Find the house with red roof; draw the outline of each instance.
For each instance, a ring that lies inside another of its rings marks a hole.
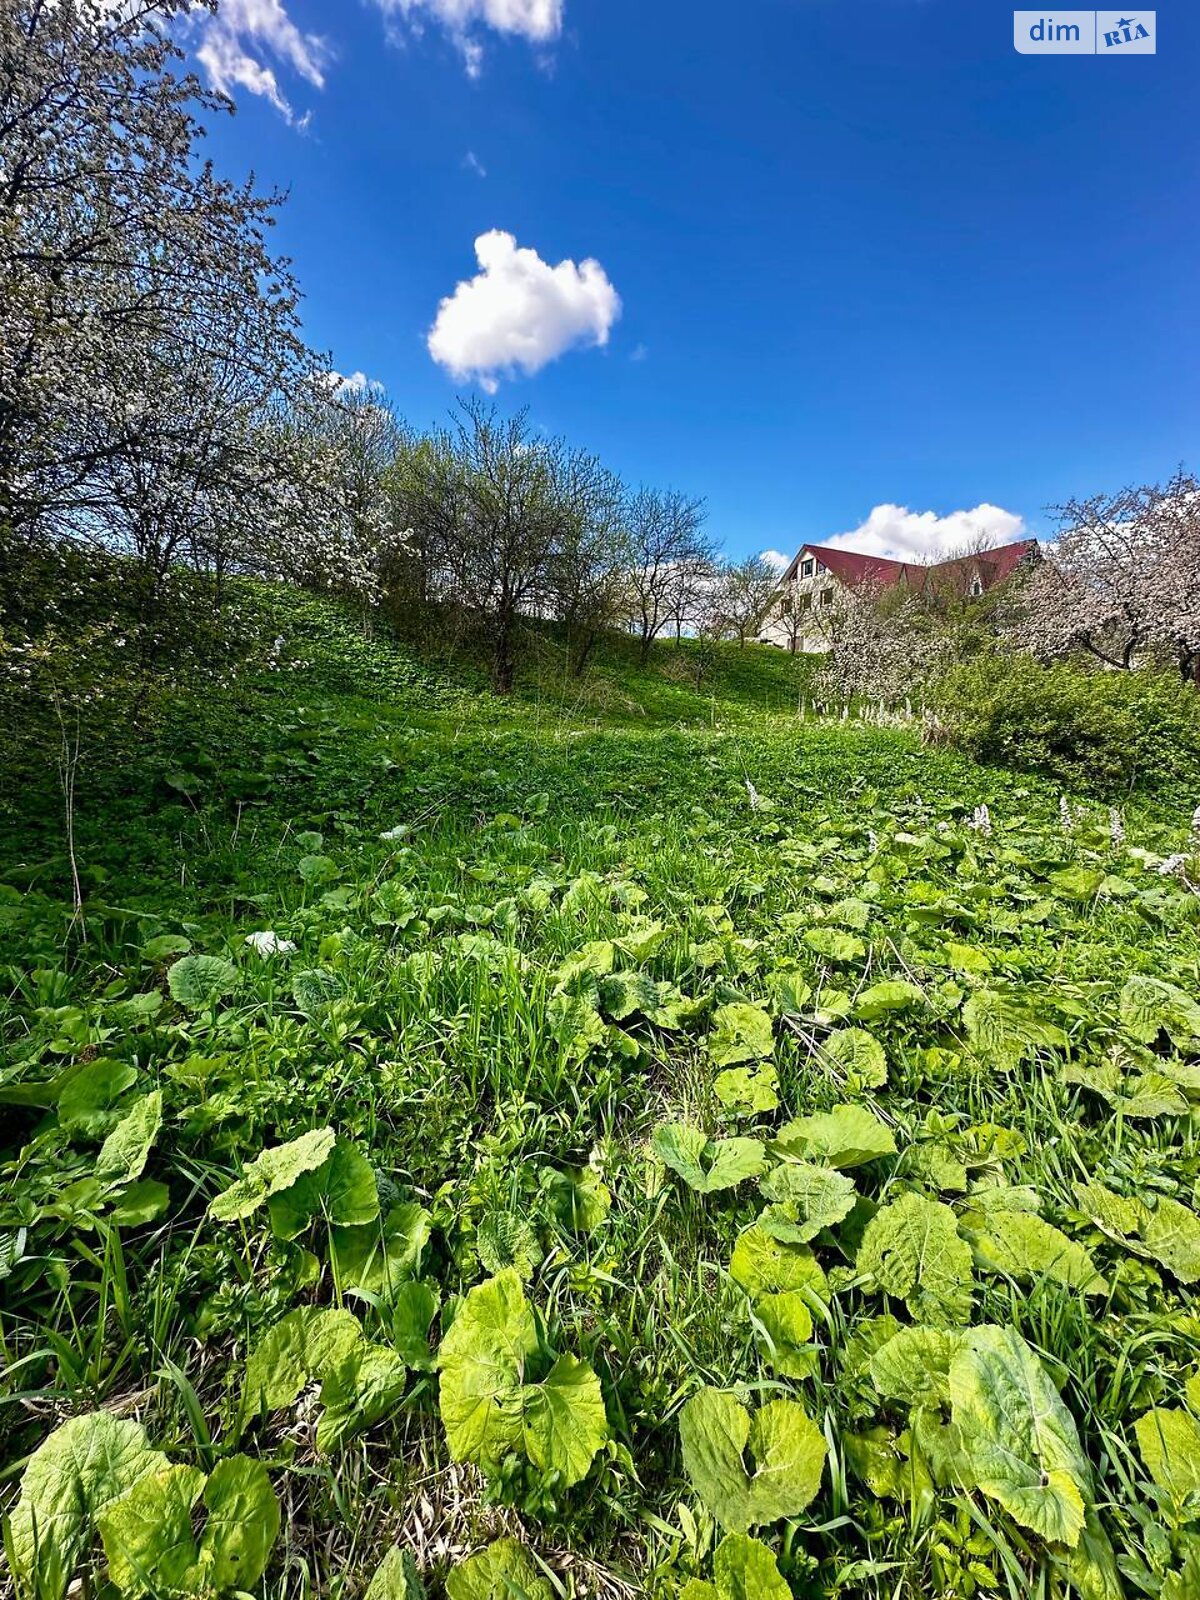
[[[761,628],[758,640],[797,652],[825,652],[829,647],[829,633],[837,592],[867,586],[878,590],[901,584],[927,596],[963,599],[978,598],[1038,558],[1037,540],[1027,538],[1005,545],[957,556],[931,564],[900,561],[824,545],[805,543],[781,576],[779,599]]]

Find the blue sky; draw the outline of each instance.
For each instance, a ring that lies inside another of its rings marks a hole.
[[[218,164],[290,190],[276,240],[296,263],[309,338],[343,371],[383,381],[402,415],[424,426],[482,380],[505,406],[529,405],[534,422],[593,449],[630,480],[677,486],[707,497],[711,529],[735,555],[844,534],[859,549],[932,547],[966,525],[937,520],[977,508],[996,538],[1050,527],[1043,508],[1067,496],[1165,477],[1182,461],[1198,469],[1200,294],[1195,84],[1200,63],[1200,8],[1191,0],[1158,5],[1158,55],[1124,59],[1017,55],[1011,9],[992,0],[334,0],[222,0],[223,25],[200,24],[191,42],[199,62],[232,88],[239,114],[211,126]],[[492,235],[487,280],[460,295],[439,322],[439,304],[480,272],[474,241]],[[536,371],[496,367],[518,349]]]

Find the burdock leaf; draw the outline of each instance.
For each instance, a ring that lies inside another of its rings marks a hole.
[[[1183,990],[1165,981],[1144,975],[1135,975],[1128,979],[1121,992],[1119,1006],[1122,1024],[1133,1037],[1144,1043],[1153,1043],[1161,1031],[1166,1031],[1178,1044],[1200,1037],[1200,1004]]]
[[[268,1200],[272,1230],[279,1239],[290,1240],[296,1238],[314,1218],[320,1217],[333,1227],[359,1227],[373,1222],[379,1215],[378,1193],[373,1169],[364,1155],[349,1141],[338,1138],[326,1159],[320,1166],[303,1172],[288,1187],[278,1186]]]
[[[446,1589],[449,1600],[553,1600],[551,1587],[539,1573],[527,1551],[517,1540],[508,1537],[499,1539],[454,1569],[446,1579]]]
[[[808,1246],[777,1241],[757,1224],[741,1232],[735,1244],[730,1263],[730,1276],[755,1300],[761,1295],[802,1290],[812,1303],[828,1300],[828,1286],[825,1273]]]
[[[959,1237],[955,1215],[948,1206],[912,1192],[879,1210],[867,1225],[857,1257],[857,1270],[872,1277],[885,1294],[904,1300],[914,1318],[942,1327],[966,1322],[970,1315],[973,1281],[971,1248]]]
[[[975,1262],[982,1270],[1007,1274],[1018,1279],[1051,1280],[1087,1294],[1104,1294],[1109,1287],[1085,1246],[1073,1240],[1039,1216],[1015,1211],[995,1211],[988,1217],[986,1228],[971,1235]]]
[[[881,1088],[887,1083],[887,1062],[883,1047],[871,1033],[862,1028],[843,1028],[832,1031],[824,1043],[823,1055],[846,1075],[853,1078],[863,1088]]]
[[[800,1161],[784,1163],[774,1168],[760,1180],[761,1193],[772,1202],[759,1218],[759,1226],[772,1237],[785,1242],[807,1243],[825,1228],[833,1227],[845,1217],[854,1206],[857,1194],[853,1180],[830,1168]]]
[[[456,1461],[470,1461],[495,1468],[522,1436],[522,1402],[520,1396],[526,1362],[539,1346],[534,1320],[516,1271],[509,1268],[468,1292],[437,1354],[440,1370],[439,1403],[451,1456]]]
[[[1172,1503],[1178,1520],[1190,1520],[1200,1516],[1200,1423],[1189,1412],[1179,1409],[1155,1408],[1137,1419],[1134,1427],[1140,1453],[1153,1481]]]
[[[838,1105],[828,1112],[818,1113],[790,1121],[779,1130],[775,1143],[787,1154],[840,1169],[849,1169],[895,1153],[895,1141],[889,1129],[864,1106],[849,1103]]]
[[[826,1453],[825,1438],[798,1402],[774,1399],[760,1408],[753,1418],[731,1393],[707,1387],[691,1398],[680,1414],[679,1428],[685,1469],[700,1498],[726,1530],[737,1532],[798,1514],[813,1500],[820,1488]],[[756,1469],[753,1475],[747,1472],[744,1454],[748,1444]]]
[[[763,1145],[757,1140],[741,1137],[709,1142],[699,1129],[683,1124],[664,1124],[655,1129],[651,1144],[660,1160],[674,1171],[696,1192],[709,1193],[735,1186],[748,1178],[757,1176],[765,1164]]]
[[[543,1382],[524,1390],[524,1437],[528,1458],[544,1473],[559,1473],[565,1488],[584,1478],[598,1450],[608,1437],[607,1419],[598,1378],[587,1364],[570,1355],[562,1355]]]
[[[1152,1260],[1162,1264],[1182,1282],[1191,1283],[1200,1280],[1200,1221],[1190,1209],[1177,1200],[1162,1195],[1153,1210],[1143,1216],[1140,1229],[1142,1239]]]
[[[718,1008],[714,1015],[715,1029],[708,1041],[710,1054],[715,1063],[721,1066],[730,1066],[738,1063],[771,1057],[773,1049],[773,1030],[770,1015],[759,1007],[746,1003],[731,1003]]]
[[[950,1366],[951,1418],[959,1430],[980,1491],[1000,1503],[1018,1523],[1051,1542],[1075,1548],[1084,1529],[1086,1503],[1091,1494],[1091,1473],[1073,1420],[1038,1357],[1014,1329],[986,1326],[969,1330]]]
[[[385,1216],[355,1226],[334,1226],[330,1234],[331,1256],[342,1291],[360,1291],[390,1302],[401,1286],[418,1271],[422,1252],[430,1237],[431,1221],[429,1212],[417,1203],[404,1203],[391,1208]]]
[[[914,1406],[941,1406],[949,1403],[949,1365],[962,1344],[962,1334],[934,1328],[910,1327],[902,1329],[875,1351],[870,1361],[871,1378],[880,1394],[886,1398]]]
[[[215,956],[199,954],[186,956],[172,965],[168,973],[168,988],[176,1002],[191,1009],[200,1010],[213,1006],[218,999],[233,991],[238,981],[238,970],[231,962]]]
[[[111,1578],[124,1595],[214,1594],[250,1588],[260,1579],[280,1526],[279,1506],[263,1463],[237,1454],[219,1463],[206,1481],[203,1471],[189,1466],[172,1466],[144,1478],[99,1520]],[[193,1528],[193,1508],[202,1495],[207,1517],[198,1541]]]
[[[21,1493],[12,1514],[10,1532],[14,1574],[42,1600],[61,1600],[78,1564],[88,1548],[98,1519],[145,1476],[167,1469],[166,1457],[150,1447],[143,1427],[134,1421],[117,1419],[104,1411],[73,1417],[48,1436],[29,1459],[22,1478]]]
[[[312,1130],[282,1145],[263,1150],[245,1169],[242,1177],[212,1200],[208,1214],[218,1221],[240,1220],[250,1215],[272,1195],[291,1186],[305,1172],[320,1167],[334,1147],[336,1136],[330,1127]]]
[[[97,1157],[94,1176],[105,1188],[124,1188],[140,1177],[160,1128],[162,1119],[162,1092],[156,1091],[135,1101],[103,1143]]]
[[[413,1557],[408,1550],[394,1546],[387,1550],[375,1571],[362,1600],[425,1600],[425,1588]]]

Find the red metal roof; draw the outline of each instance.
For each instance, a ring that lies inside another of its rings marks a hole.
[[[784,575],[785,579],[796,576],[801,558],[814,555],[841,582],[852,588],[866,581],[888,587],[903,580],[919,588],[938,581],[960,581],[965,589],[971,575],[977,568],[986,589],[1008,577],[1037,544],[1036,539],[1026,539],[976,554],[927,565],[898,561],[837,548],[808,543],[803,546]]]

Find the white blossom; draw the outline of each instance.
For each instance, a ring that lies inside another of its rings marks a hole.
[[[276,955],[295,953],[297,947],[295,943],[269,930],[252,932],[246,936],[245,941],[260,957],[269,958]]]
[[[967,825],[984,836],[990,836],[992,832],[992,826],[989,809],[985,802],[975,807],[971,822]]]

